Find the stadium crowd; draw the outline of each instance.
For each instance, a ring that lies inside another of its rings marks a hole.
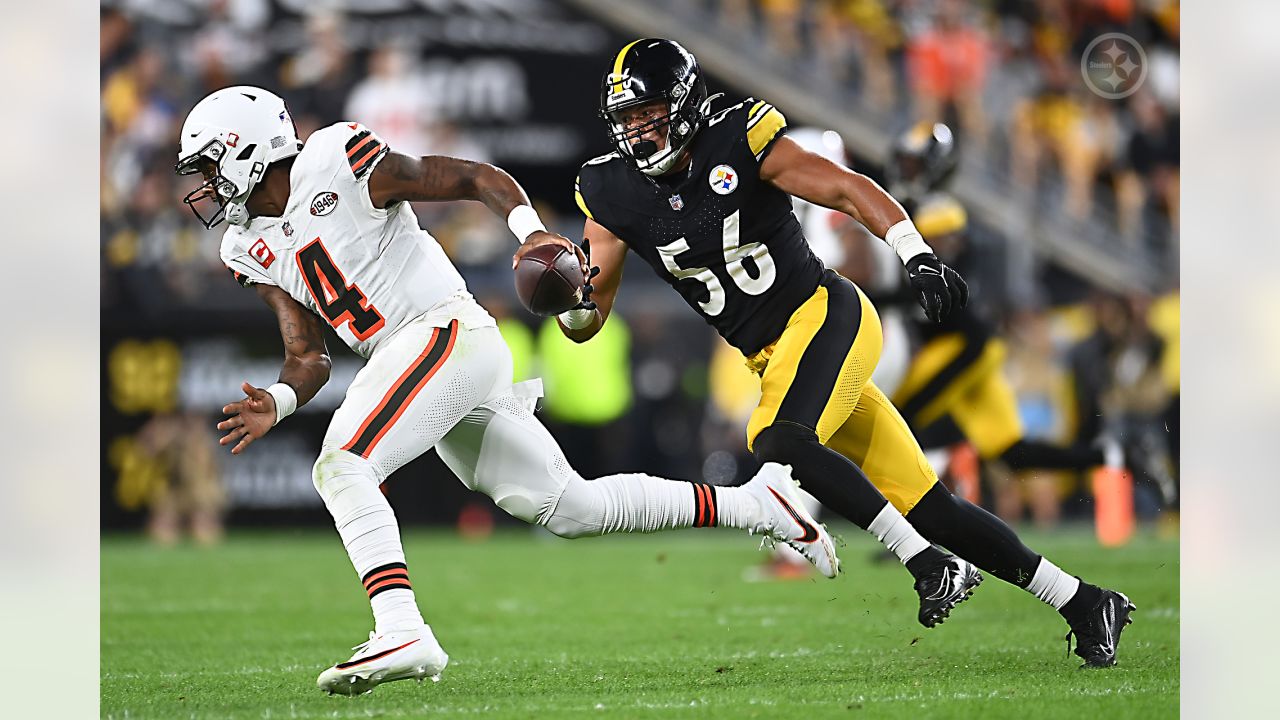
[[[760,33],[777,53],[805,58],[900,126],[915,120],[946,120],[956,127],[967,156],[992,157],[1011,184],[1075,215],[1105,214],[1130,241],[1158,253],[1176,253],[1178,206],[1177,0],[1063,0],[963,2],[956,0],[709,0],[726,25]],[[228,312],[258,313],[256,302],[234,284],[217,257],[221,229],[204,230],[181,203],[191,180],[173,175],[179,125],[187,108],[214,88],[244,83],[276,88],[288,102],[302,136],[337,120],[357,119],[374,128],[397,150],[489,160],[490,151],[440,114],[420,71],[430,52],[393,43],[357,50],[348,45],[342,14],[320,11],[308,18],[301,50],[277,59],[265,41],[276,6],[268,0],[215,0],[206,4],[106,3],[101,13],[101,217],[103,317],[152,336],[175,309],[210,305]],[[717,361],[712,333],[683,312],[671,323],[661,305],[624,304],[616,338],[574,347],[514,307],[505,268],[510,236],[480,208],[459,205],[416,208],[424,224],[458,263],[482,301],[502,317],[519,366],[550,377],[547,412],[570,455],[586,474],[622,468],[726,482],[749,475],[741,438],[735,370]],[[1157,428],[1177,466],[1178,316],[1175,278],[1162,296],[1105,292],[1077,278],[1070,291],[1041,293],[1030,304],[997,306],[995,321],[1011,341],[1007,366],[1029,436],[1064,442],[1097,435],[1103,421],[1120,416]],[[1132,34],[1145,46],[1151,73],[1144,88],[1124,101],[1104,101],[1085,90],[1078,79],[1079,56],[1091,38],[1116,28]],[[1000,482],[994,503],[1005,516],[1023,517],[1025,503],[1036,521],[1049,525],[1089,496],[1082,480],[1040,472],[1022,482]],[[561,188],[528,187],[554,228],[573,238],[581,230]],[[556,378],[594,366],[605,391],[557,402]],[[145,431],[150,444],[177,446],[161,426]],[[1153,513],[1160,500],[1150,491],[1144,505]]]
[[[950,122],[973,149],[975,158],[989,158],[1012,189],[1027,193],[1042,191],[1037,200],[1080,219],[1097,213],[1132,243],[1145,243],[1151,251],[1175,257],[1178,234],[1179,0],[720,0],[711,0],[712,9],[726,26],[759,37],[770,50],[853,89],[868,110],[902,126],[921,120]],[[1140,90],[1127,98],[1110,101],[1090,92],[1080,80],[1081,57],[1094,39],[1107,33],[1125,33],[1144,48],[1147,76]]]

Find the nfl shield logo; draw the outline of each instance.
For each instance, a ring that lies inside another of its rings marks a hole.
[[[293,233],[293,230],[290,223],[288,221],[284,222],[282,227],[284,235],[287,237],[291,237]]]
[[[670,205],[673,210],[678,211],[683,208],[683,202],[681,197],[678,193],[669,198]]]

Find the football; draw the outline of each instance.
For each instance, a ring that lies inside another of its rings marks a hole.
[[[536,247],[522,258],[515,269],[515,283],[518,296],[528,310],[537,315],[547,317],[556,315],[573,308],[581,301],[585,279],[575,252],[560,245],[549,244]]]

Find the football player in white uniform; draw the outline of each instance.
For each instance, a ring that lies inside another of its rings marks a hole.
[[[264,389],[243,383],[244,398],[226,405],[221,443],[237,455],[316,394],[329,378],[330,364],[322,332],[326,323],[366,361],[334,415],[313,470],[313,481],[331,515],[372,606],[376,627],[351,658],[324,671],[316,681],[321,689],[348,694],[366,692],[383,681],[438,676],[449,660],[417,608],[395,517],[378,485],[397,469],[433,447],[467,487],[488,494],[507,513],[566,537],[719,525],[749,530],[794,546],[830,577],[839,565],[830,536],[804,511],[786,465],[767,464],[750,483],[734,489],[626,473],[586,481],[572,470],[555,441],[531,412],[540,387],[512,383],[511,356],[490,315],[477,304],[437,242],[419,226],[408,201],[478,200],[504,219],[521,242],[536,235],[571,248],[574,244],[545,230],[520,186],[505,172],[491,165],[438,156],[410,157],[392,151],[373,131],[351,121],[317,130],[303,146],[282,99],[260,88],[243,86],[218,90],[197,103],[183,124],[177,173],[203,175],[206,181],[184,199],[207,228],[228,220],[220,255],[239,283],[254,288],[277,316],[286,354],[278,382]]]

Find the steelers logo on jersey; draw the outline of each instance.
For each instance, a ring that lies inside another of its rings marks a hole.
[[[727,195],[735,190],[738,184],[738,175],[734,168],[726,164],[722,164],[713,168],[709,176],[709,182],[713,191],[721,195]]]

